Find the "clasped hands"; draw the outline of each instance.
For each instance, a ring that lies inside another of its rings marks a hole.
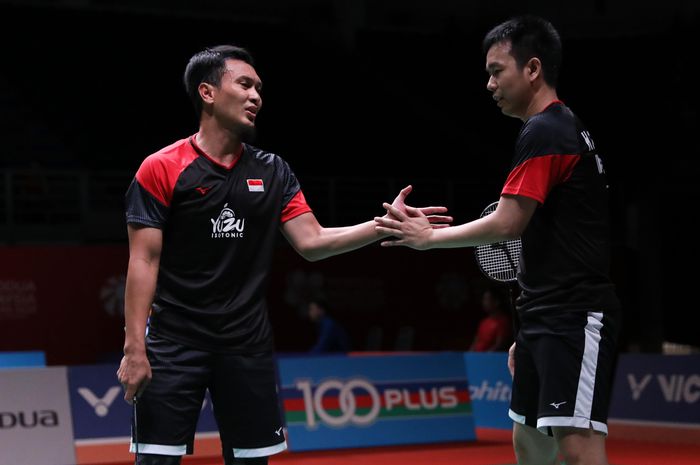
[[[383,247],[400,246],[407,246],[419,250],[429,249],[430,240],[435,230],[448,227],[453,220],[451,216],[442,215],[447,212],[447,207],[434,207],[436,206],[417,208],[405,205],[405,199],[412,190],[412,186],[409,185],[401,191],[391,204],[383,203],[383,207],[387,210],[387,215],[373,218],[376,224],[375,231],[396,238],[380,242]]]

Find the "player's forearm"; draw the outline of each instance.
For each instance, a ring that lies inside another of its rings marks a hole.
[[[145,352],[145,335],[148,316],[155,292],[159,265],[157,261],[150,261],[138,258],[132,258],[129,262],[125,293],[125,336],[124,353]]]
[[[469,247],[498,242],[511,239],[518,237],[511,224],[494,218],[487,217],[478,219],[468,223],[452,227],[439,229],[433,229],[428,241],[428,248],[448,248]]]
[[[321,228],[317,236],[311,242],[307,250],[307,259],[314,261],[345,253],[360,248],[387,236],[375,231],[375,221],[369,221],[367,222],[348,227],[328,228]]]

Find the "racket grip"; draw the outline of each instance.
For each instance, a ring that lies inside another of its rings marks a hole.
[[[132,423],[133,429],[133,436],[135,455],[135,464],[138,464],[139,458],[139,447],[138,428],[137,409],[138,399],[137,395],[134,395],[133,400],[133,425]]]

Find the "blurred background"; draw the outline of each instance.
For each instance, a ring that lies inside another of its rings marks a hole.
[[[474,219],[487,204],[497,199],[507,174],[520,121],[502,116],[487,91],[481,39],[492,26],[516,14],[533,13],[547,17],[561,33],[565,51],[558,96],[585,121],[606,161],[613,209],[613,277],[625,310],[620,350],[652,352],[700,346],[698,291],[691,269],[698,257],[691,238],[698,203],[698,124],[697,87],[698,3],[687,0],[640,2],[629,0],[526,1],[272,0],[222,1],[0,0],[0,141],[0,350],[46,350],[48,364],[94,363],[117,358],[122,346],[124,276],[128,257],[123,196],[140,162],[149,154],[197,131],[197,122],[181,82],[189,56],[207,46],[229,43],[249,48],[264,84],[264,107],[258,119],[257,146],[282,155],[296,172],[308,201],[323,226],[339,226],[369,220],[408,183],[412,184],[411,205],[447,205],[458,224]],[[305,301],[322,294],[334,319],[347,330],[354,350],[468,350],[483,313],[481,295],[488,285],[477,268],[471,249],[419,252],[407,249],[381,249],[378,245],[318,263],[306,263],[280,238],[270,281],[270,313],[279,352],[304,352],[314,344],[316,330],[305,314]]]

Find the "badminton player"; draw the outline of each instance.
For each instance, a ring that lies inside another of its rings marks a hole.
[[[125,308],[126,330],[124,355],[117,374],[129,403],[137,396],[138,438],[132,437],[131,451],[138,451],[137,465],[179,465],[181,456],[192,452],[196,423],[207,388],[211,394],[226,464],[267,464],[267,457],[286,448],[276,389],[272,337],[265,301],[266,284],[278,229],[303,258],[317,260],[357,249],[387,236],[376,231],[373,220],[349,227],[324,228],[316,220],[289,165],[279,156],[249,145],[262,104],[262,82],[247,51],[233,46],[216,46],[193,55],[184,73],[185,86],[200,120],[198,133],[165,147],[144,160],[126,194],[130,258],[127,275]],[[451,220],[442,207],[428,207],[421,211],[437,223]],[[404,200],[412,188],[402,190],[392,206],[404,212]],[[150,312],[149,333],[145,335]]]
[[[514,376],[510,415],[514,422],[514,446],[519,465],[548,465],[556,463],[558,453],[562,454],[568,465],[607,465],[605,448],[606,424],[618,325],[619,304],[609,277],[610,254],[607,186],[602,161],[590,134],[583,124],[557,96],[556,85],[562,57],[562,48],[558,33],[548,21],[535,17],[519,17],[498,25],[486,35],[483,44],[486,55],[487,87],[503,114],[521,119],[524,123],[515,143],[515,155],[495,213],[477,220],[450,228],[433,230],[429,222],[419,210],[406,206],[406,214],[385,203],[385,208],[397,218],[377,218],[377,231],[396,237],[381,244],[385,246],[401,245],[419,249],[475,246],[522,237],[522,249],[518,279],[521,290],[516,306],[521,327],[509,352],[509,366]]]

